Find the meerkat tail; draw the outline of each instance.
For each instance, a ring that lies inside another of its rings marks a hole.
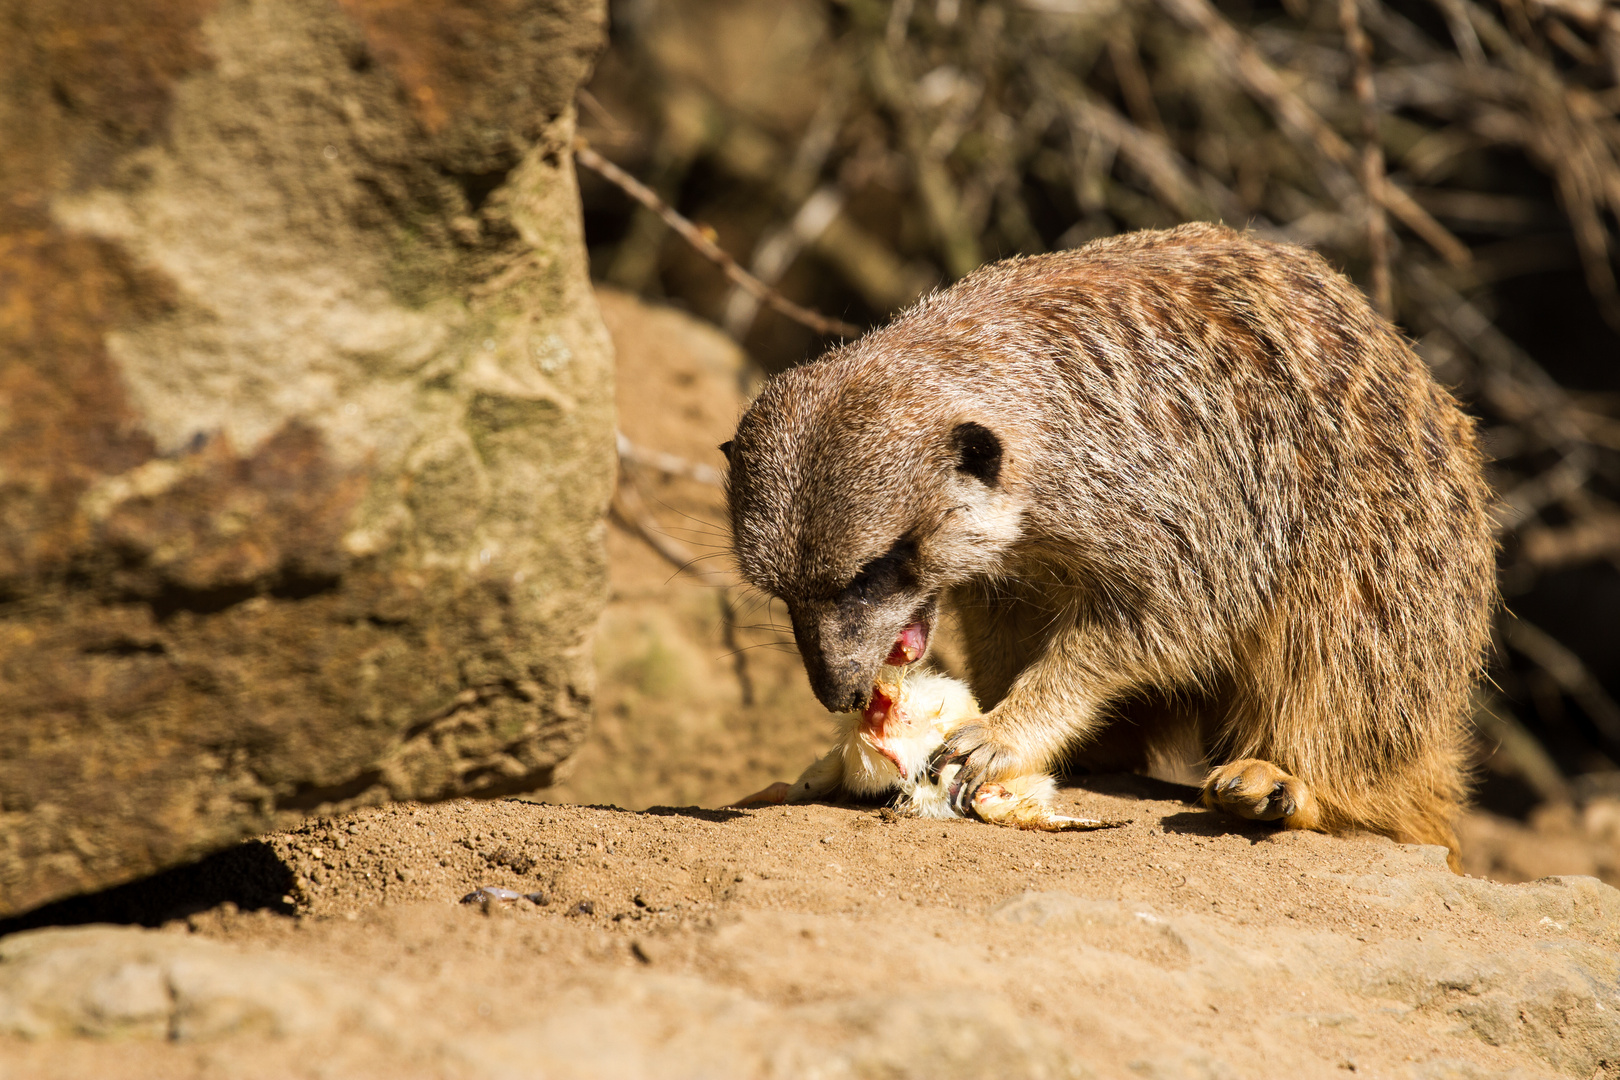
[[[1046,831],[1088,831],[1123,827],[1133,823],[1133,819],[1093,819],[1059,815],[1047,815],[1041,827]]]

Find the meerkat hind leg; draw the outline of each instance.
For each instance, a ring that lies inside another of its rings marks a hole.
[[[1285,828],[1320,829],[1320,812],[1315,798],[1308,784],[1268,761],[1251,758],[1232,762],[1213,769],[1205,779],[1202,800],[1206,807],[1252,820],[1271,821],[1280,820]]]

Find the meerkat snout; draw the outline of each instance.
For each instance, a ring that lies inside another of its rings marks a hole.
[[[918,544],[910,537],[901,537],[882,555],[867,562],[833,597],[785,596],[795,635],[814,693],[831,712],[859,711],[867,705],[877,669],[885,662],[913,663],[925,654],[936,611],[937,595],[926,590],[919,577]]]

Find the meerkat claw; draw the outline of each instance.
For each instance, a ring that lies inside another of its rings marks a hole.
[[[1247,808],[1247,815],[1256,820],[1272,820],[1293,815],[1297,806],[1284,783],[1276,782],[1267,794],[1253,798]],[[1220,795],[1226,800],[1236,800],[1243,797],[1244,779],[1240,776],[1227,781],[1219,786]]]
[[[982,783],[970,777],[964,778],[962,773],[970,754],[964,753],[951,753],[948,744],[942,744],[931,753],[924,769],[924,774],[931,783],[942,786],[948,803],[957,814],[964,817],[982,819],[976,808],[975,801]]]
[[[981,786],[980,782],[964,782],[959,778],[952,781],[948,790],[950,803],[961,816],[982,820],[983,816],[979,812],[977,804]]]

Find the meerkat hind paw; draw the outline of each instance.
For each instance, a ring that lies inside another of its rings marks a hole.
[[[1312,827],[1316,819],[1314,799],[1307,784],[1270,762],[1258,759],[1244,759],[1215,768],[1205,780],[1202,799],[1205,806],[1251,820],[1270,821],[1280,820],[1289,827]]]

